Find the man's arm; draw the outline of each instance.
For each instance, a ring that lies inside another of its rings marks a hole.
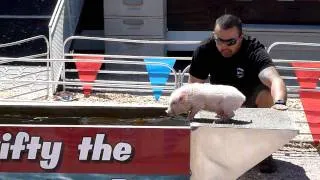
[[[203,83],[206,81],[195,77],[191,75],[189,75],[188,83]]]
[[[284,82],[277,71],[273,65],[262,70],[259,74],[259,78],[263,84],[269,87],[271,92],[271,97],[272,95],[273,99],[274,102],[278,100],[284,100],[286,103],[287,97],[287,90]]]

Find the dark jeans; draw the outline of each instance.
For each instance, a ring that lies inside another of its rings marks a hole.
[[[247,95],[246,100],[243,105],[243,107],[250,108],[257,108],[256,101],[256,99],[259,93],[263,90],[268,90],[270,89],[266,86],[262,84],[260,84],[260,85],[256,87],[250,95]]]

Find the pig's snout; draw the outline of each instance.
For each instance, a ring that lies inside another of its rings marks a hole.
[[[168,114],[166,115],[173,116],[173,114],[172,110],[168,108],[165,112]]]

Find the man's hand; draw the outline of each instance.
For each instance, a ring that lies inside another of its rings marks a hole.
[[[281,110],[286,110],[289,108],[285,106],[287,97],[287,92],[285,84],[281,77],[275,68],[276,67],[271,66],[266,68],[259,73],[259,77],[262,83],[270,88],[271,95],[273,99],[277,101],[273,107],[274,109]],[[283,106],[278,106],[279,104]]]
[[[288,107],[286,105],[282,104],[276,104],[271,107],[272,108],[278,110],[284,111],[288,109]]]

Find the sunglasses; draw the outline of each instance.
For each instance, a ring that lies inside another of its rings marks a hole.
[[[227,46],[231,46],[235,45],[240,38],[233,38],[225,40],[217,37],[214,37],[214,41],[215,39],[216,44],[221,45],[222,44],[226,44]]]

